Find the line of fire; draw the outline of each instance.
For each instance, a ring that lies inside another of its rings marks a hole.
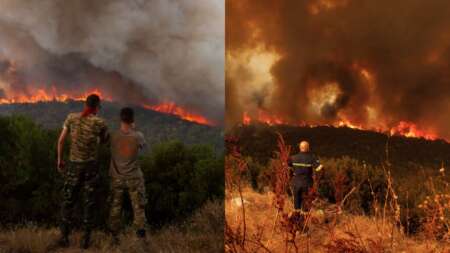
[[[423,18],[439,28],[424,31],[418,28],[410,16],[398,16],[382,7],[368,2],[325,0],[312,1],[284,1],[254,4],[249,1],[229,1],[227,6],[226,71],[227,103],[226,121],[229,127],[238,124],[249,124],[257,122],[273,125],[312,126],[322,125],[351,128],[381,132],[390,135],[396,135],[434,140],[439,139],[450,140],[448,124],[450,116],[436,111],[447,112],[450,101],[448,57],[444,57],[450,48],[448,29],[426,14]],[[420,13],[420,7],[413,5],[411,13]],[[393,23],[389,27],[386,20],[377,18],[384,16]],[[428,8],[439,8],[434,4]]]
[[[75,101],[85,101],[90,94],[96,94],[106,101],[115,101],[112,97],[106,93],[94,88],[85,92],[80,93],[61,92],[57,90],[56,86],[52,86],[49,91],[42,89],[37,89],[27,94],[14,94],[5,98],[0,98],[0,104],[21,104],[26,103],[49,102],[64,102],[72,100]],[[210,120],[199,114],[191,112],[189,110],[177,105],[171,101],[158,104],[147,104],[143,103],[135,105],[146,109],[168,114],[174,115],[184,120],[194,122],[200,124],[213,126],[215,124]]]

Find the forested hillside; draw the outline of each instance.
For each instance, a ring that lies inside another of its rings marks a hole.
[[[287,144],[293,146],[293,152],[298,152],[298,142],[302,140],[310,141],[312,149],[318,156],[328,158],[338,158],[346,156],[375,165],[377,165],[388,160],[391,164],[402,166],[431,166],[435,167],[449,164],[450,160],[450,144],[443,140],[432,141],[419,138],[408,138],[400,136],[389,136],[383,133],[354,129],[343,127],[338,128],[325,126],[313,127],[277,126],[270,126],[262,124],[254,124],[247,126],[241,126],[231,130],[226,134],[237,140],[242,153],[252,157],[260,162],[265,163],[274,155],[274,152],[277,148],[277,133],[281,133]]]
[[[210,144],[219,152],[223,151],[223,136],[222,129],[218,127],[203,125],[183,120],[176,116],[146,109],[139,107],[134,107],[137,127],[143,132],[147,140],[151,144],[155,144],[162,141],[172,140],[176,139],[181,141],[186,144]],[[29,117],[39,124],[48,129],[60,129],[68,113],[81,111],[83,107],[83,103],[78,101],[68,101],[64,102],[45,102],[17,104],[4,104],[0,105],[0,115],[25,115]],[[101,110],[99,114],[106,119],[108,124],[112,129],[116,129],[119,123],[119,119],[118,115],[121,107],[125,105],[111,102],[103,102]]]

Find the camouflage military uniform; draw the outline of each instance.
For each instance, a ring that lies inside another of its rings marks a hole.
[[[145,187],[143,178],[124,179],[118,178],[113,178],[111,183],[112,201],[111,206],[110,227],[113,233],[117,233],[120,229],[121,219],[121,214],[123,199],[123,195],[125,191],[128,191],[133,209],[134,218],[133,222],[133,226],[135,230],[144,229],[146,224],[145,211],[146,198],[145,195]]]
[[[83,118],[80,113],[70,113],[64,123],[64,127],[69,129],[70,134],[71,138],[70,155],[69,159],[73,162],[82,162],[93,161],[97,160],[98,148],[99,141],[104,141],[107,137],[107,131],[106,125],[103,119],[97,116],[93,115],[89,115]]]
[[[94,193],[99,177],[97,159],[98,145],[100,141],[105,141],[107,137],[106,125],[102,119],[94,115],[90,115],[83,117],[78,113],[69,114],[64,124],[64,128],[68,129],[71,137],[70,154],[70,162],[65,172],[64,178],[63,197],[61,212],[62,216],[61,229],[64,234],[68,234],[72,226],[72,222],[73,209],[80,196],[82,191],[84,192],[84,197],[82,201],[83,207],[83,226],[86,231],[90,230],[92,226],[92,215],[94,204]]]
[[[111,184],[111,198],[110,227],[114,235],[117,234],[120,228],[121,214],[124,192],[128,192],[132,204],[134,216],[134,220],[133,224],[135,229],[139,231],[145,230],[146,219],[145,218],[145,206],[146,202],[144,177],[143,176],[138,159],[138,156],[145,146],[145,140],[141,132],[131,130],[126,133],[119,131],[114,132],[111,136],[111,156],[110,174],[112,179]]]

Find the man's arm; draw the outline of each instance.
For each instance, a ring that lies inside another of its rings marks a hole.
[[[147,145],[144,135],[140,132],[138,132],[138,145],[139,145],[138,149],[139,155],[142,155],[147,149]]]
[[[57,168],[60,173],[62,173],[64,168],[64,163],[62,158],[63,154],[64,145],[66,137],[68,132],[68,128],[66,127],[64,127],[60,135],[58,140],[57,151]]]
[[[106,127],[102,129],[100,135],[100,143],[104,144],[108,144],[110,140],[110,135],[108,130]]]
[[[322,170],[323,166],[321,165],[320,160],[316,157],[314,157],[313,167],[317,173],[318,172],[321,170]]]
[[[100,143],[104,144],[108,144],[108,143],[110,140],[110,132],[109,134],[108,128],[106,124],[102,119],[100,122],[100,131],[99,133]]]

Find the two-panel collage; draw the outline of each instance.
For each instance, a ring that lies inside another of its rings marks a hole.
[[[330,253],[450,252],[450,2],[445,0],[28,0],[0,0],[0,253],[148,252],[161,253]]]

